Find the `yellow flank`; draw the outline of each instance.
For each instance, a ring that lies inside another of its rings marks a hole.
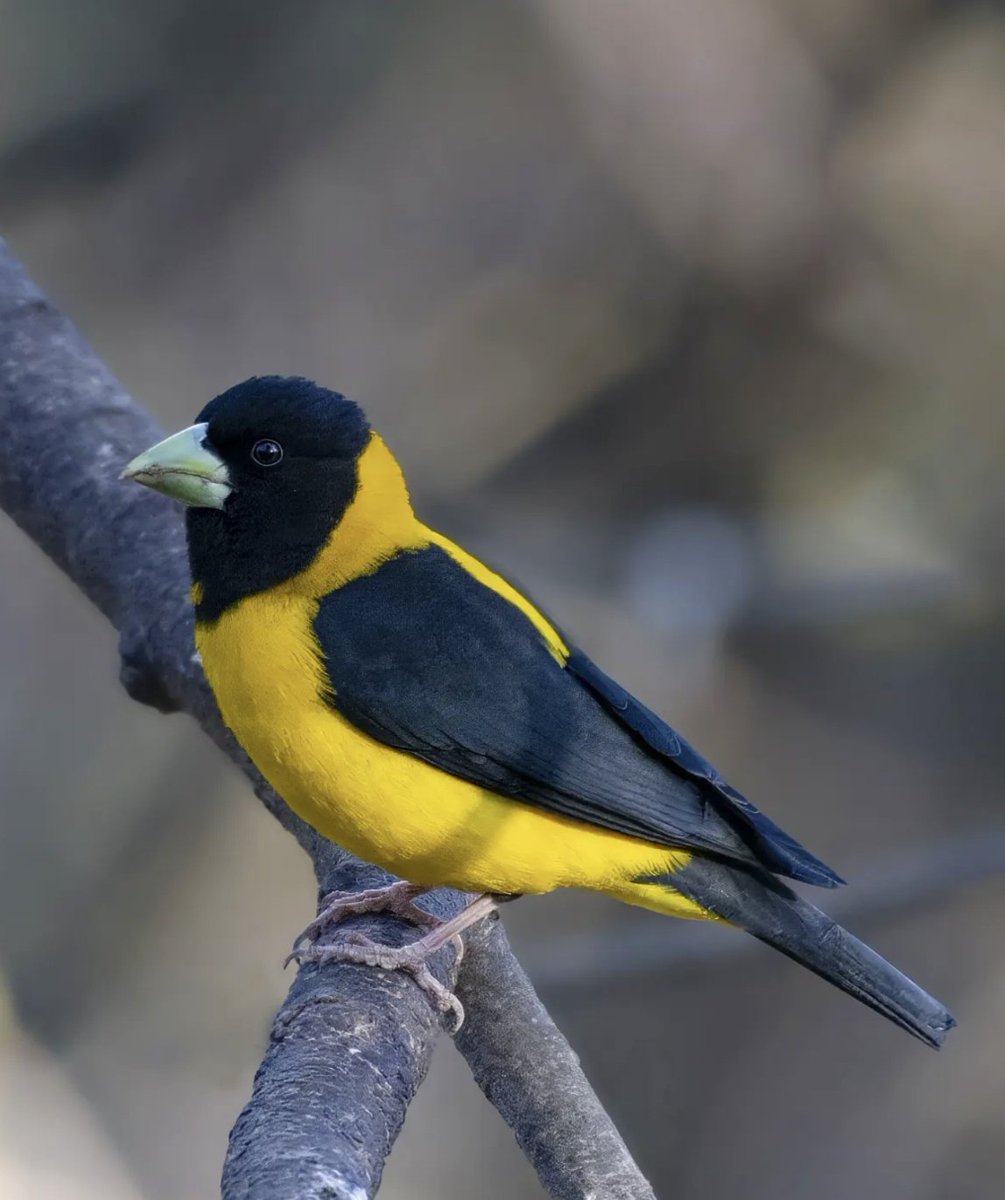
[[[457,778],[367,736],[322,701],[326,680],[313,624],[321,597],[349,580],[371,572],[401,549],[439,545],[480,582],[501,594],[531,620],[560,664],[569,652],[551,624],[507,582],[414,517],[400,468],[376,434],[360,460],[360,481],[355,500],[313,563],[290,581],[237,603],[213,623],[197,623],[196,642],[224,719],[271,785],[306,822],[356,854],[420,885],[453,886],[473,892],[540,893],[565,886],[604,891],[621,900],[682,917],[710,917],[706,911],[667,887],[632,882],[636,877],[670,872],[688,863],[691,855],[548,813]]]

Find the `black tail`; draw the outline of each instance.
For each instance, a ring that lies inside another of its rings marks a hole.
[[[946,1008],[898,970],[815,907],[807,903],[766,871],[695,856],[687,866],[660,880],[717,915],[742,928],[848,993],[932,1047],[938,1048],[956,1022]]]

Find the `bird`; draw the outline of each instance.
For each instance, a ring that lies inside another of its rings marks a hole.
[[[294,942],[297,962],[345,961],[408,972],[458,1028],[464,1014],[459,1001],[428,969],[430,956],[495,911],[501,899],[574,887],[665,914],[737,925],[935,1048],[956,1023],[946,1007],[793,889],[795,883],[833,889],[845,881],[734,788],[669,724],[603,671],[515,585],[416,516],[400,464],[356,403],[300,376],[254,376],[211,399],[191,425],[133,458],[121,475],[184,503],[196,646],[224,721],[267,781],[295,813],[326,838],[397,877],[386,887],[324,897],[318,916]],[[389,947],[353,933],[322,941],[322,932],[355,913],[394,912],[426,931],[404,946]],[[441,922],[416,902],[431,889],[446,885],[475,896],[455,917]]]

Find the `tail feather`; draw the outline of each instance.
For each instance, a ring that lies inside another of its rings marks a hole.
[[[897,969],[814,906],[806,902],[766,871],[695,856],[685,867],[660,880],[718,916],[742,928],[857,999],[930,1046],[938,1048],[956,1022],[945,1007]]]

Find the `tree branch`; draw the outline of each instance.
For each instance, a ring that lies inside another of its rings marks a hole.
[[[120,633],[121,679],[132,697],[164,712],[185,711],[246,771],[265,806],[311,855],[321,889],[358,890],[385,882],[388,876],[328,843],[295,816],[259,776],[223,725],[194,653],[184,536],[178,511],[162,497],[118,483],[118,472],[128,459],[163,435],[151,418],[133,403],[72,325],[42,294],[0,242],[0,504],[106,615]],[[301,968],[274,1023],[269,1048],[256,1076],[253,1093],[232,1132],[222,1180],[225,1200],[367,1200],[378,1188],[383,1164],[428,1065],[438,1025],[426,996],[403,974],[340,964]],[[577,1059],[536,996],[508,946],[499,921],[477,927],[469,940],[458,986],[468,1017],[457,1040],[480,1086],[503,1115],[552,1196],[645,1200],[653,1195],[579,1068]],[[390,918],[360,918],[360,928],[394,944],[409,936],[408,927]],[[464,898],[444,890],[428,898],[438,915],[456,913]],[[449,950],[436,965],[445,981],[452,969]]]

